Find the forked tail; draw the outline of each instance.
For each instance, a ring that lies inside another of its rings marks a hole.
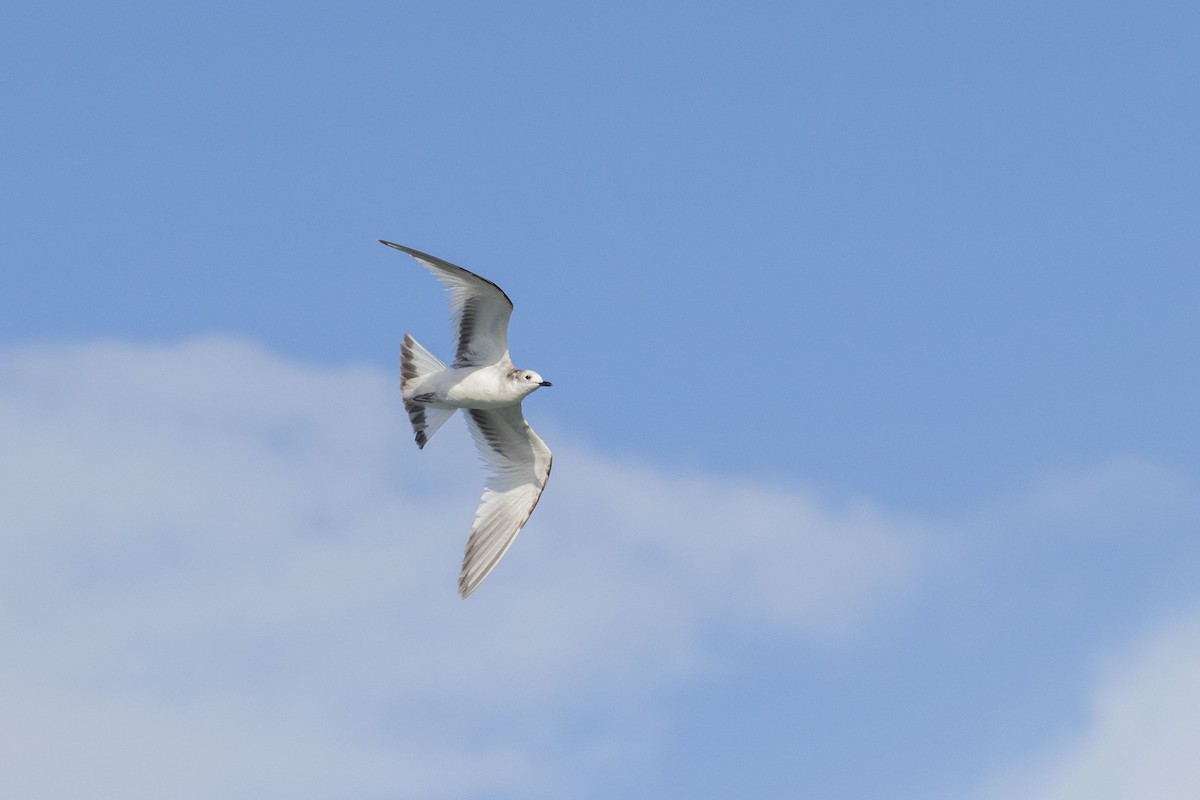
[[[423,380],[431,375],[444,371],[447,366],[406,333],[401,348],[401,390],[418,447],[422,449],[435,432],[453,415],[455,409],[441,408],[417,399],[426,397],[418,391]]]

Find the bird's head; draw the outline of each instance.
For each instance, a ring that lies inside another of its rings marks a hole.
[[[538,373],[528,370],[514,370],[510,374],[510,378],[522,388],[525,394],[529,394],[543,386],[548,387],[552,385],[550,382],[544,380]]]

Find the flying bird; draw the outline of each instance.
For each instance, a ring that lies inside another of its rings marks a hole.
[[[454,264],[402,245],[380,239],[381,243],[408,254],[437,277],[448,291],[456,340],[455,360],[449,368],[406,333],[401,348],[401,392],[420,449],[458,409],[462,409],[474,443],[490,472],[467,544],[458,586],[461,597],[468,597],[497,565],[536,507],[553,465],[551,451],[524,419],[521,402],[539,388],[552,386],[536,372],[515,368],[508,353],[507,328],[514,304],[496,284]]]

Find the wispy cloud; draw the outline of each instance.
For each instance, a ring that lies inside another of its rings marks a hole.
[[[1200,765],[1196,758],[1196,728],[1200,713],[1200,610],[1195,610],[1157,627],[1123,650],[1102,660],[1090,683],[1086,719],[1080,731],[1049,744],[1027,764],[994,779],[981,796],[991,798],[1025,797],[1034,800],[1124,800],[1128,798],[1155,798],[1159,800],[1186,800],[1200,796]]]
[[[0,357],[0,487],[6,500],[0,511],[0,634],[4,649],[0,734],[11,765],[0,776],[5,795],[55,798],[102,794],[126,797],[457,797],[488,789],[554,793],[603,764],[638,758],[635,731],[654,731],[639,700],[672,682],[696,676],[713,662],[705,631],[735,626],[818,642],[850,635],[912,586],[928,562],[921,527],[866,507],[835,508],[803,493],[619,463],[577,446],[558,445],[552,489],[502,567],[469,602],[456,599],[453,580],[481,480],[465,436],[447,430],[423,453],[411,448],[391,376],[372,369],[326,369],[283,359],[245,342],[210,338],[166,347],[108,343],[9,350]]]
[[[603,776],[647,769],[670,731],[659,699],[708,681],[738,657],[727,645],[741,636],[771,637],[813,650],[912,633],[921,652],[892,651],[912,708],[943,697],[936,657],[964,672],[951,676],[988,720],[1004,714],[991,692],[1037,704],[1047,691],[1091,693],[1091,715],[1073,734],[1027,726],[1029,765],[1004,770],[983,794],[1062,800],[1112,796],[1191,797],[1199,779],[1187,758],[1188,726],[1200,711],[1200,653],[1195,615],[1154,631],[1094,681],[1078,666],[1135,628],[1134,611],[1193,602],[1199,508],[1194,481],[1142,459],[1121,459],[1049,474],[1024,491],[954,520],[913,520],[859,501],[616,459],[555,434],[556,468],[549,491],[508,558],[476,595],[464,603],[455,594],[456,569],[483,479],[464,431],[450,425],[421,453],[413,449],[392,376],[374,368],[332,369],[282,358],[245,341],[213,338],[159,347],[116,342],[9,349],[0,354],[0,672],[0,792],[18,797],[241,798],[564,796]],[[965,775],[949,765],[939,785],[978,786],[979,758]],[[931,724],[972,726],[934,714]]]

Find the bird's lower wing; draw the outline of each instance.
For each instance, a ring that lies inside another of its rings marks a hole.
[[[460,595],[465,598],[486,578],[508,549],[536,506],[550,474],[552,459],[550,450],[525,421],[519,404],[511,407],[490,410],[464,409],[469,431],[490,473],[467,545],[459,583]]]

